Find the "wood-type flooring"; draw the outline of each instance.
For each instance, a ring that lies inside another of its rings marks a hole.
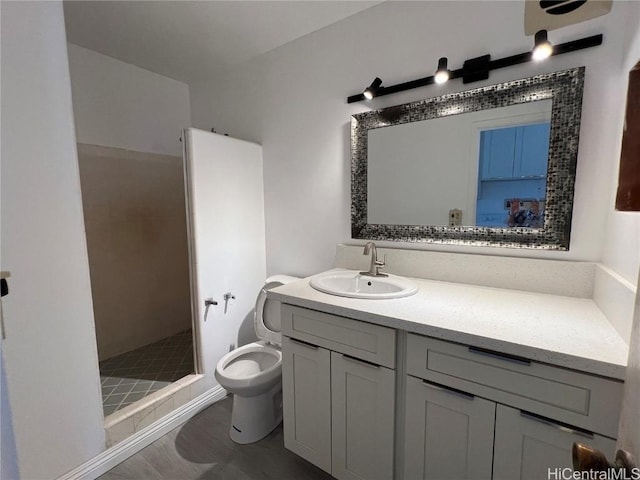
[[[230,425],[232,398],[228,397],[206,409],[181,426],[173,430],[100,477],[100,480],[144,479],[193,480],[331,480],[333,477],[284,448],[282,425],[264,439],[253,444],[245,445],[235,444],[229,437],[228,431]]]

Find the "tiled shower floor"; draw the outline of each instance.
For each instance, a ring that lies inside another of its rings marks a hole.
[[[103,411],[106,416],[154,392],[187,375],[194,373],[194,366],[192,336],[190,329],[156,342],[108,359],[99,363],[102,389]]]

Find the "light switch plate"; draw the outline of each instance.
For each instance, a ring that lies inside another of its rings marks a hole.
[[[453,209],[449,211],[449,226],[461,226],[462,222],[462,211],[459,209]]]

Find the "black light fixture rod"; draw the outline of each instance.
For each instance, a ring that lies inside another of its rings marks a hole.
[[[433,84],[435,83],[435,79],[434,75],[430,75],[432,76],[425,77],[411,81],[393,85],[388,87],[384,87],[379,91],[377,96],[386,95],[424,86]],[[454,78],[458,78],[462,76],[462,69],[458,69],[450,72],[450,79]]]
[[[572,52],[601,45],[603,42],[603,34],[600,34],[588,37],[577,40],[568,42],[555,46],[553,51],[552,56],[554,56]]]
[[[531,51],[522,53],[499,59],[489,61],[489,71],[503,68],[520,64],[528,62],[532,60],[532,55]]]
[[[593,36],[556,45],[553,49],[551,56],[555,56],[579,50],[601,45],[603,41],[603,34],[599,34]],[[489,70],[493,70],[507,67],[527,62],[532,60],[532,52],[530,51],[519,54],[490,61],[489,64]]]
[[[404,91],[429,85],[435,84],[435,78],[432,74],[431,76],[421,78],[414,80],[393,85],[386,87],[380,87],[376,93],[376,97],[379,97]],[[360,93],[348,97],[348,103],[352,103],[365,100],[364,94]],[[450,79],[461,78],[463,70],[460,69],[450,71]]]
[[[596,35],[564,43],[554,46],[552,56],[555,56],[601,45],[603,41],[603,34]],[[380,87],[376,93],[376,97],[387,95],[425,86],[430,85],[435,83],[434,75],[418,79],[393,85],[386,87]],[[488,70],[494,70],[532,61],[532,52],[528,51],[522,53],[489,61]],[[365,100],[364,94],[360,93],[348,97],[347,103],[353,103]],[[449,79],[463,78],[463,68],[451,70]]]

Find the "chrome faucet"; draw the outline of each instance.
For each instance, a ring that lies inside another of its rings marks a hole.
[[[371,262],[369,271],[365,272],[358,272],[362,275],[377,277],[387,277],[388,275],[384,273],[379,272],[380,269],[386,266],[386,254],[383,261],[379,261],[377,258],[377,251],[376,246],[374,242],[369,242],[365,245],[363,255],[367,255],[371,254]]]

